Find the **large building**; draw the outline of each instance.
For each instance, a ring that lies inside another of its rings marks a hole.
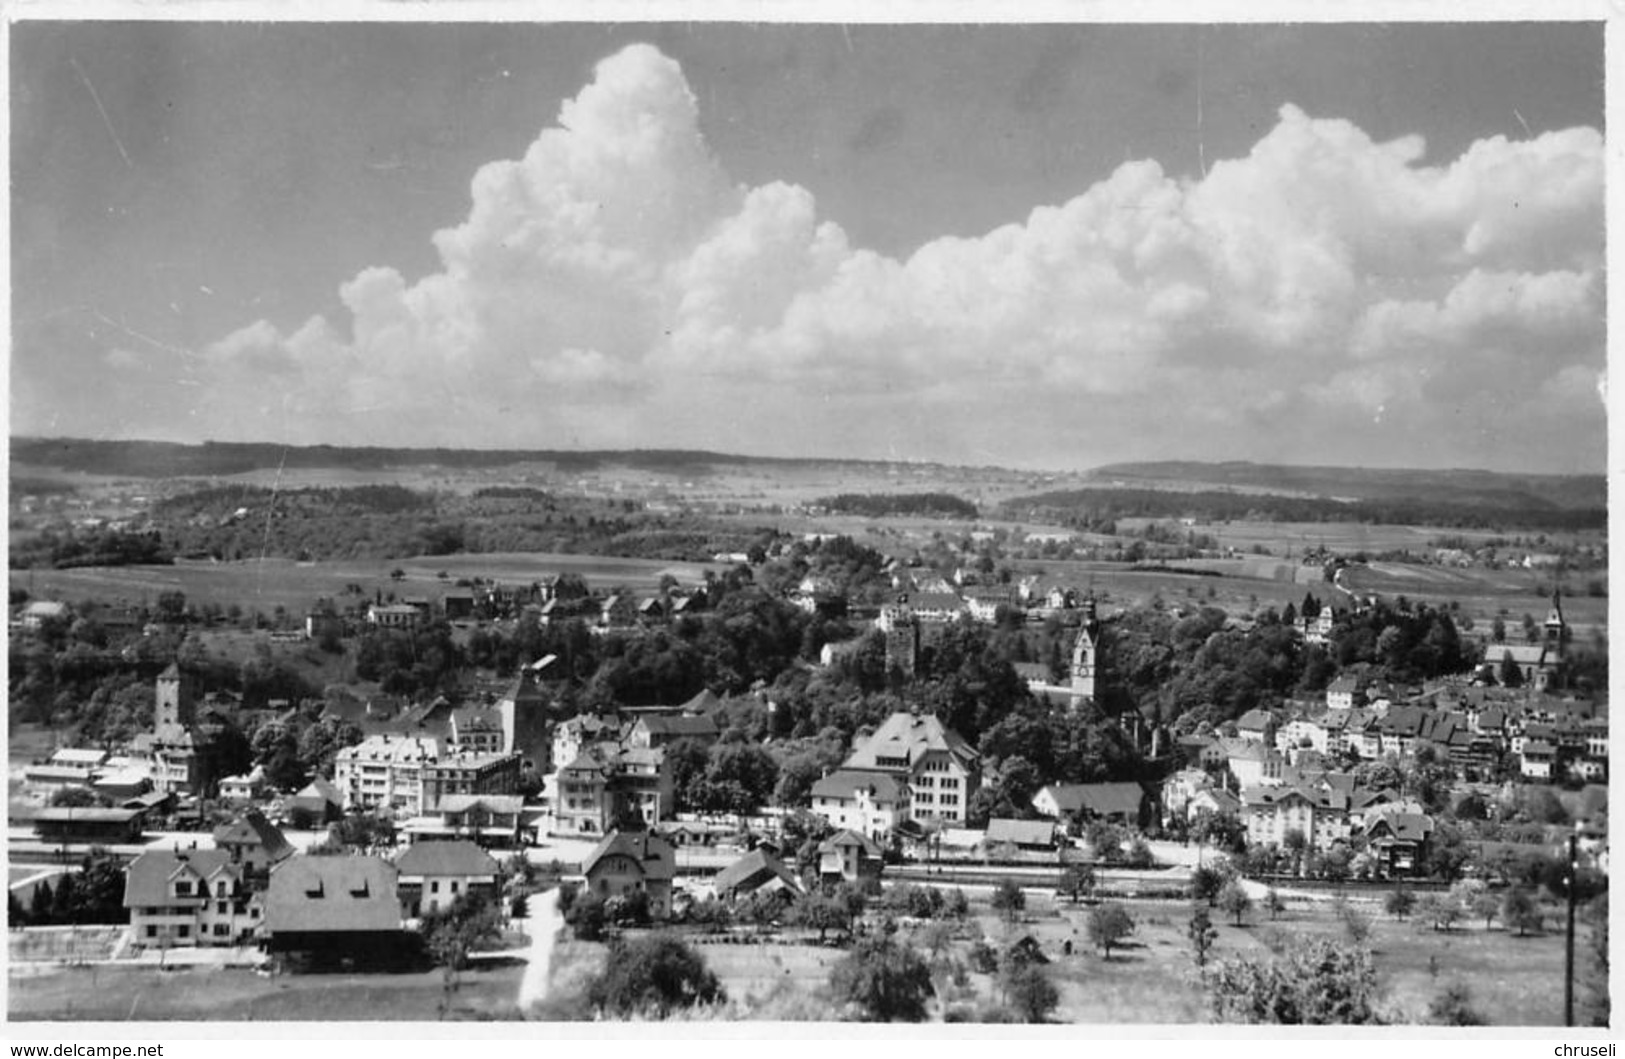
[[[908,785],[908,819],[920,823],[965,824],[970,802],[980,783],[979,755],[965,740],[934,716],[899,712],[889,717],[873,735],[859,744],[843,765],[844,770],[887,774]]]
[[[518,789],[521,762],[518,754],[446,752],[434,737],[375,735],[356,745],[340,750],[335,760],[334,785],[339,789],[346,810],[389,811],[416,817],[432,810],[447,795],[508,794]]]
[[[245,880],[246,866],[234,859],[230,851],[222,850],[147,850],[127,868],[124,904],[130,915],[130,938],[132,946],[156,948],[234,945],[253,937],[261,925],[262,908],[258,894],[252,891]]]

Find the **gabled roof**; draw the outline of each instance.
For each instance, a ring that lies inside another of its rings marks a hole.
[[[259,845],[271,860],[279,860],[292,854],[295,850],[280,830],[257,809],[251,808],[246,810],[233,822],[216,828],[213,837],[217,846],[240,845]]]
[[[395,931],[401,928],[397,868],[376,856],[334,856],[301,856],[288,859],[272,870],[265,901],[265,929],[271,933],[353,933]]]
[[[1250,807],[1266,807],[1294,800],[1303,800],[1316,807],[1332,811],[1346,811],[1349,803],[1348,796],[1339,790],[1319,788],[1303,785],[1285,785],[1274,787],[1260,785],[1243,790],[1243,802]]]
[[[633,859],[644,875],[650,878],[669,880],[675,876],[675,851],[673,846],[657,834],[646,831],[624,831],[616,830],[607,835],[582,863],[583,873],[589,875],[604,858],[613,855],[621,855]]]
[[[342,805],[342,797],[329,781],[320,777],[316,777],[302,789],[293,796],[292,801],[299,802],[310,800],[318,800],[328,802],[335,805]]]
[[[490,855],[474,843],[464,840],[446,841],[426,841],[414,843],[394,858],[394,865],[400,874],[420,876],[496,876],[501,868]]]
[[[717,726],[713,718],[707,715],[691,716],[670,716],[649,715],[639,718],[634,727],[641,725],[650,736],[664,736],[672,738],[714,738],[719,734]]]
[[[1433,829],[1433,821],[1427,815],[1407,812],[1392,812],[1379,814],[1366,818],[1364,830],[1368,838],[1390,837],[1394,840],[1405,842],[1424,842]]]
[[[811,787],[811,795],[816,798],[831,798],[843,800],[855,798],[859,791],[867,791],[872,800],[878,803],[897,803],[905,799],[907,787],[890,774],[877,772],[865,772],[842,769],[822,778]]]
[[[988,821],[985,840],[989,844],[1011,843],[1017,845],[1037,845],[1046,846],[1055,844],[1057,825],[1053,820],[1023,820],[1003,818],[993,818]]]
[[[441,796],[438,802],[433,806],[432,811],[443,814],[452,813],[461,813],[479,809],[498,815],[516,815],[523,811],[524,797],[519,795],[461,794],[446,794]]]
[[[1130,782],[1083,784],[1054,784],[1041,789],[1040,794],[1049,791],[1064,818],[1082,811],[1101,816],[1122,815],[1134,816],[1138,814],[1147,795],[1141,784]]]
[[[1242,730],[1263,731],[1275,724],[1275,718],[1267,711],[1255,708],[1243,714],[1236,722],[1237,728]]]
[[[846,768],[865,769],[881,769],[877,759],[906,759],[910,767],[931,751],[946,751],[969,768],[980,756],[960,735],[946,726],[935,715],[910,713],[899,711],[891,715],[869,739],[855,749],[844,764]]]
[[[818,853],[834,852],[841,848],[855,845],[861,847],[862,855],[878,858],[882,856],[882,851],[878,844],[867,837],[850,830],[842,830],[824,840],[818,847]]]
[[[724,701],[708,688],[704,688],[692,698],[681,705],[680,709],[684,713],[690,715],[710,715],[722,706]]]
[[[198,850],[181,852],[170,850],[149,850],[138,857],[127,868],[123,908],[170,906],[177,900],[171,896],[171,881],[183,874],[191,874],[205,881],[217,872],[223,871],[234,880],[241,878],[225,850]]]
[[[776,878],[789,887],[799,891],[801,887],[798,878],[781,860],[764,849],[759,848],[746,854],[719,872],[714,881],[714,889],[719,896],[735,892],[751,892]]]

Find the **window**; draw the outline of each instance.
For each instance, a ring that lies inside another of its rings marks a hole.
[[[174,884],[174,891],[176,896],[192,896],[192,882],[188,880],[177,880]]]
[[[157,925],[149,924],[145,928],[145,936],[149,938],[156,938],[158,933]]]
[[[176,929],[177,936],[181,938],[190,938],[190,925],[186,924],[181,924]]]
[[[213,925],[212,933],[216,937],[224,937],[228,936],[229,928],[226,924],[217,923]]]
[[[221,900],[216,902],[216,910],[217,914],[224,915],[228,913],[229,902]]]
[[[454,880],[450,882],[450,894],[456,895],[459,891],[459,883]]]
[[[217,888],[216,890],[217,896],[224,897],[227,893],[227,883],[223,880],[217,881]]]
[[[437,879],[436,881],[431,881],[430,886],[430,892],[437,894],[439,893],[439,883]]]

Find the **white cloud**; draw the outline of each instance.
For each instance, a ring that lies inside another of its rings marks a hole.
[[[917,394],[991,437],[1085,436],[1091,415],[1169,432],[1197,423],[1257,445],[1260,415],[1300,428],[1344,416],[1360,430],[1380,407],[1386,424],[1420,421],[1429,401],[1484,405],[1549,379],[1549,405],[1602,371],[1602,136],[1575,128],[1522,141],[1481,140],[1448,165],[1426,167],[1420,136],[1379,144],[1347,121],[1312,118],[1289,104],[1247,156],[1217,162],[1202,181],[1175,180],[1152,161],[1129,162],[1077,197],[976,238],[939,238],[899,261],[853,246],[806,189],[777,182],[750,189],[734,185],[702,139],[696,102],[676,63],[650,47],[637,45],[609,58],[519,160],[488,163],[473,178],[468,219],[433,236],[441,269],[412,283],[390,268],[367,268],[341,289],[348,327],[316,318],[286,337],[261,320],[225,337],[208,350],[222,424],[240,422],[229,394],[257,379],[244,400],[260,404],[265,386],[280,387],[289,413],[379,443],[690,444],[812,451],[874,443],[880,431],[854,430],[832,440],[825,418],[801,417],[813,397],[865,410]],[[650,429],[677,400],[685,403],[682,436],[617,437],[612,431]],[[492,420],[489,409],[527,407],[554,414]],[[1017,423],[988,422],[976,410],[996,407]],[[626,415],[572,414],[612,403]]]

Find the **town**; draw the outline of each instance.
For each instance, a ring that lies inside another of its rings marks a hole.
[[[1485,1019],[1494,1013],[1430,955],[1427,991],[1379,1000],[1365,940],[1379,914],[1422,924],[1421,942],[1500,923],[1493,936],[1561,940],[1564,902],[1583,903],[1593,935],[1606,910],[1608,722],[1593,658],[1583,658],[1555,589],[1541,621],[1463,631],[1451,609],[1348,591],[1345,560],[1326,556],[1325,578],[1298,602],[1232,614],[1191,589],[1184,601],[1139,600],[1051,576],[885,555],[843,536],[809,533],[727,557],[701,581],[636,590],[559,573],[524,583],[391,577],[371,592],[314,600],[302,621],[230,620],[171,593],[153,605],[13,598],[13,689],[97,656],[147,679],[76,713],[78,738],[15,769],[10,907],[14,968],[65,960],[134,967],[228,966],[296,976],[440,966],[472,982],[505,953],[525,953],[525,980],[497,1011],[563,1018],[632,1009],[648,1000],[608,969],[573,986],[531,981],[551,946],[591,960],[591,946],[638,946],[649,966],[674,958],[654,940],[726,955],[732,976],[702,970],[660,1009],[733,997],[734,1017],[1048,1019],[1077,1006],[1061,1002],[1173,918],[1200,971],[1187,1019],[1242,1017],[1248,1000],[1205,971],[1221,914],[1238,929],[1265,915],[1279,941],[1293,919],[1337,924],[1368,963],[1352,990],[1365,1013],[1397,1021]],[[812,1009],[722,942],[768,942],[796,952],[824,1007]],[[353,679],[316,688],[289,662],[300,655],[349,664]],[[883,965],[914,985],[868,995],[853,962]],[[231,665],[213,650],[247,642],[249,655]]]

